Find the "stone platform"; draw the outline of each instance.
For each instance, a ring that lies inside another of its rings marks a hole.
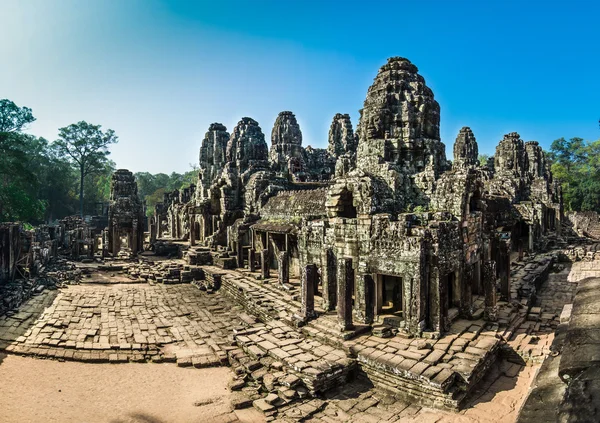
[[[376,386],[419,404],[454,410],[459,409],[467,396],[495,363],[507,340],[513,338],[529,314],[531,294],[523,304],[498,303],[499,322],[486,322],[481,319],[467,320],[461,319],[455,320],[450,331],[438,339],[410,338],[399,335],[389,338],[381,338],[368,333],[358,334],[352,339],[345,340],[338,336],[330,336],[337,326],[336,315],[325,312],[299,331],[295,327],[295,316],[299,316],[301,305],[295,296],[272,280],[264,282],[248,271],[227,270],[205,265],[205,273],[217,272],[221,275],[223,292],[261,321],[234,335],[237,344],[249,354],[257,358],[268,356],[283,363],[283,366],[302,379],[312,392],[319,392],[333,380],[339,380],[337,374],[345,374],[345,368],[334,370],[336,363],[348,368],[354,367]],[[519,286],[529,294],[542,284],[552,262],[551,258],[539,257],[528,265],[520,265],[517,275],[528,277]]]

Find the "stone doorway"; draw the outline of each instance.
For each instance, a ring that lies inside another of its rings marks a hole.
[[[403,312],[403,281],[402,277],[383,274],[377,274],[374,278],[376,282],[375,293],[375,314],[378,316],[383,316],[384,318],[393,317],[399,320],[403,320],[404,317]]]
[[[340,200],[341,211],[339,215],[340,217],[349,218],[357,218],[357,212],[356,208],[353,203],[353,197],[352,193],[348,190],[343,190],[340,196]]]
[[[446,276],[447,306],[448,310],[456,309],[457,311],[460,304],[460,287],[456,276],[456,272],[451,272]]]

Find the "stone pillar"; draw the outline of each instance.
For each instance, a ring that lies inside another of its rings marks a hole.
[[[337,308],[339,324],[342,331],[353,329],[352,318],[352,296],[354,289],[354,271],[352,267],[352,259],[348,258],[339,258],[337,264]]]
[[[112,253],[114,257],[116,257],[120,249],[120,236],[119,231],[116,225],[114,225],[112,229],[113,233],[112,240]]]
[[[322,306],[324,310],[331,311],[335,309],[337,301],[336,276],[336,264],[332,249],[326,249],[322,255],[322,283],[323,291],[322,296],[323,302]]]
[[[149,225],[150,237],[150,243],[153,244],[155,243],[157,238],[157,234],[158,222],[156,216],[155,216],[151,218],[150,219]]]
[[[243,248],[242,241],[241,237],[238,237],[238,239],[236,243],[236,254],[237,264],[238,268],[242,268],[244,267]]]
[[[356,317],[361,323],[368,324],[372,324],[374,319],[375,301],[375,284],[373,278],[370,274],[356,276],[356,282],[358,285],[356,291],[356,303],[358,306],[356,310]]]
[[[250,248],[248,252],[248,268],[250,272],[254,272],[256,270],[255,266],[256,256],[256,251],[254,248]]]
[[[133,222],[132,226],[131,241],[130,247],[133,255],[137,255],[138,251],[138,221],[134,219]]]
[[[190,230],[189,241],[189,245],[193,247],[196,243],[195,222],[195,215],[191,214],[189,216],[189,226]]]
[[[270,277],[269,258],[269,253],[267,249],[263,249],[261,252],[261,276],[263,280],[268,278]]]
[[[314,264],[309,264],[303,267],[301,285],[301,297],[302,307],[301,312],[303,320],[307,320],[316,316],[314,309],[314,297],[317,278],[317,266]]]
[[[432,261],[429,267],[429,317],[431,329],[437,332],[443,332],[445,329],[445,323],[447,320],[447,308],[443,300],[446,288],[441,279],[436,257],[432,257],[431,260]]]
[[[460,275],[461,291],[461,295],[460,312],[462,317],[469,319],[472,317],[472,285],[475,281],[474,280],[475,273],[472,265],[465,265],[464,270]]]
[[[501,298],[506,301],[510,300],[510,255],[507,243],[503,241],[500,241],[498,255],[499,259],[497,263],[498,267],[498,275],[500,279],[500,286]]]
[[[484,319],[488,321],[495,321],[498,319],[497,306],[497,297],[496,274],[496,262],[491,260],[484,262],[483,270],[483,282],[485,297]]]
[[[278,279],[280,284],[285,284],[289,283],[289,255],[287,251],[280,251],[277,256],[278,264]],[[314,276],[316,279],[316,270],[314,272]],[[312,295],[314,296],[314,286]],[[313,301],[314,304],[314,298]],[[316,265],[315,268],[316,269]]]
[[[534,230],[535,226],[533,225],[529,225],[529,237],[528,250],[531,254],[534,250]]]

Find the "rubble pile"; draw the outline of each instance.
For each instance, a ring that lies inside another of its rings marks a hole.
[[[158,283],[167,284],[190,283],[194,281],[199,281],[205,278],[203,269],[197,266],[186,265],[181,263],[165,262],[160,262],[156,263],[149,261],[128,265],[126,272],[132,279],[142,279],[148,281],[155,281]]]

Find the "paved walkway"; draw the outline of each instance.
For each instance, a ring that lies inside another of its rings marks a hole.
[[[26,303],[16,315],[0,318],[0,347],[10,352],[79,361],[101,362],[152,361],[177,361],[181,366],[191,365],[202,367],[222,364],[227,361],[226,348],[232,342],[227,340],[232,328],[240,322],[238,316],[240,309],[233,306],[223,295],[210,295],[201,292],[191,285],[178,285],[120,284],[116,285],[76,285],[63,290],[43,294]]]

